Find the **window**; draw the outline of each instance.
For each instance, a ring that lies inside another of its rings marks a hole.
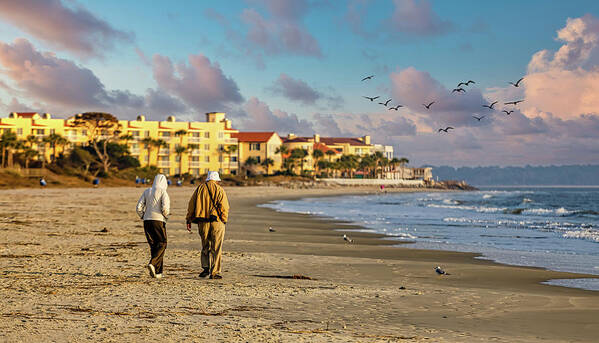
[[[23,129],[22,128],[18,128],[17,131],[17,133],[18,135],[22,135],[23,133]]]
[[[209,168],[205,168],[204,171],[205,175],[206,174],[211,170]]]
[[[209,156],[205,156],[205,162],[210,162],[210,157]]]
[[[87,136],[87,130],[83,129],[85,130],[82,130],[82,134],[83,136]]]
[[[204,146],[204,150],[210,150],[210,144],[205,144]]]
[[[45,134],[45,130],[43,129],[34,129],[33,131],[35,135],[43,135]]]
[[[224,145],[223,144],[219,144],[218,147],[218,151],[224,151]]]
[[[160,132],[159,133],[159,137],[170,138],[171,136],[171,132],[168,132],[162,131]]]
[[[150,137],[150,131],[145,131],[144,136],[146,137]]]
[[[260,145],[262,144],[258,143],[250,143],[249,150],[252,151],[259,151],[260,149]]]
[[[191,137],[198,138],[200,137],[200,132],[191,132],[190,135]]]
[[[55,129],[50,129],[50,134],[55,134]]]
[[[261,159],[260,156],[256,156],[256,159],[257,163],[261,163]]]
[[[136,139],[138,139],[140,136],[140,131],[130,131],[131,136],[132,136]]]
[[[205,132],[204,134],[204,138],[210,138],[210,132]]]
[[[232,156],[231,158],[231,162],[237,162],[237,156]]]
[[[221,139],[225,138],[224,137],[224,132],[219,132],[218,134],[218,138]]]
[[[219,155],[219,162],[223,162],[223,156],[221,155]]]
[[[197,156],[192,156],[191,159],[192,162],[199,162],[200,160],[201,159]]]

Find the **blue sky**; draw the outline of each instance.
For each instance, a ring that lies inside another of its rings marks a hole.
[[[62,117],[85,110],[106,110],[124,118],[143,112],[156,120],[174,114],[182,118],[202,120],[204,111],[227,111],[240,129],[271,130],[309,134],[314,131],[335,135],[379,134],[380,143],[394,145],[397,151],[420,163],[457,165],[578,163],[593,162],[599,154],[590,142],[584,142],[585,152],[560,158],[554,156],[564,148],[557,141],[544,151],[531,150],[526,157],[510,155],[508,150],[485,151],[482,144],[465,144],[470,140],[479,142],[492,133],[498,135],[497,142],[519,140],[542,150],[542,131],[554,137],[549,119],[573,120],[574,113],[562,114],[553,108],[542,108],[536,104],[516,113],[529,130],[523,133],[508,132],[505,126],[492,132],[484,125],[465,123],[463,131],[455,130],[448,148],[472,150],[459,159],[445,157],[450,150],[433,152],[430,146],[411,152],[410,144],[421,146],[419,140],[441,142],[435,132],[440,124],[460,126],[463,120],[451,121],[453,111],[468,117],[474,107],[470,102],[485,102],[498,95],[527,97],[533,104],[537,94],[527,87],[524,93],[514,92],[507,83],[529,74],[531,59],[538,52],[546,50],[553,54],[568,43],[570,48],[586,37],[594,37],[599,9],[598,1],[435,1],[413,0],[379,1],[285,1],[263,0],[233,1],[137,1],[25,0],[20,4],[4,4],[0,16],[0,39],[6,51],[18,51],[15,39],[26,39],[29,54],[53,53],[54,58],[40,58],[46,65],[67,60],[65,70],[57,69],[56,74],[72,76],[74,90],[87,90],[94,95],[86,101],[85,94],[70,99],[49,82],[33,86],[25,79],[43,71],[11,66],[8,56],[0,60],[2,66],[0,96],[5,111],[30,109],[50,112]],[[440,111],[438,117],[419,108],[420,100],[407,97],[410,82],[420,82],[423,102],[444,87],[450,91],[459,81],[474,79],[477,84],[465,99]],[[568,26],[568,19],[584,18],[585,32],[571,41],[557,40],[558,31]],[[385,108],[364,99],[363,95],[377,95],[407,105],[392,116]],[[593,70],[597,50],[593,45],[585,61],[576,61],[578,67]],[[45,23],[34,26],[22,20],[26,14]],[[268,28],[251,40],[251,33],[261,25]],[[576,115],[595,115],[599,112],[581,105],[585,112]],[[158,99],[150,97],[148,89],[167,97]],[[360,82],[362,76],[375,74],[374,80]],[[208,58],[192,63],[193,55]],[[402,134],[384,131],[395,126]],[[176,70],[179,63],[188,74]],[[574,65],[560,67],[571,72]],[[213,88],[213,82],[223,84]]]

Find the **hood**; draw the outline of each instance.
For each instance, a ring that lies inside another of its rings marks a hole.
[[[154,179],[154,181],[152,187],[154,189],[167,189],[168,185],[166,176],[162,174],[157,174]]]

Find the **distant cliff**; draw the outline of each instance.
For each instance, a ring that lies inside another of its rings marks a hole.
[[[474,186],[495,185],[599,185],[599,165],[577,165],[553,166],[500,167],[498,166],[480,167],[462,167],[456,168],[448,166],[436,166],[425,166],[432,167],[434,179],[443,180],[464,180],[469,184]]]

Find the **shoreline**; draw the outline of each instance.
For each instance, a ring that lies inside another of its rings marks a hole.
[[[357,237],[356,233],[372,238],[381,239],[381,245],[418,250],[442,252],[448,252],[468,255],[475,261],[487,261],[498,265],[514,267],[529,268],[542,270],[550,272],[568,273],[579,277],[573,277],[554,279],[550,279],[539,282],[539,284],[563,287],[593,292],[598,292],[599,290],[587,289],[572,286],[552,285],[548,282],[555,280],[590,279],[599,279],[599,274],[593,274],[581,272],[569,271],[559,271],[540,266],[532,266],[513,264],[501,262],[494,259],[482,252],[473,252],[448,249],[420,248],[413,248],[409,246],[418,242],[411,240],[393,240],[394,235],[389,235],[373,232],[373,229],[367,227],[362,224],[357,224],[349,221],[345,221],[324,215],[314,214],[305,214],[315,219],[330,222],[334,225],[343,225],[333,231],[341,234],[351,234],[351,238]],[[283,200],[301,200],[307,198],[313,198],[362,195],[375,194],[381,194],[378,192],[369,193],[359,192],[357,193],[335,194],[325,194],[313,196],[294,197],[282,199],[274,199],[267,202],[254,204],[255,206],[268,209],[277,213],[288,214],[303,214],[298,212],[284,211],[262,206],[268,203]],[[468,192],[461,190],[420,190],[419,192],[425,193],[432,192]],[[395,193],[406,193],[406,191],[400,190]]]
[[[170,343],[185,340],[207,341],[380,342],[409,340],[415,342],[486,342],[492,339],[501,342],[555,342],[570,341],[593,342],[599,334],[599,299],[595,292],[540,284],[543,280],[580,276],[572,273],[553,272],[537,268],[511,266],[474,258],[478,254],[394,247],[397,242],[383,239],[384,235],[362,232],[351,232],[356,244],[344,244],[341,229],[361,228],[305,214],[279,212],[255,205],[274,200],[333,195],[379,193],[372,189],[290,189],[275,187],[226,187],[232,210],[224,242],[223,280],[200,280],[199,237],[184,230],[184,216],[192,187],[169,188],[173,215],[167,225],[169,243],[165,257],[165,279],[153,280],[146,275],[148,249],[140,222],[133,210],[142,188],[125,187],[73,190],[57,189],[0,191],[0,228],[6,240],[0,246],[1,296],[6,302],[1,312],[0,335],[4,341],[137,341],[150,336]],[[439,276],[432,269],[441,264],[451,275]],[[291,275],[304,275],[313,280],[294,280]]]

